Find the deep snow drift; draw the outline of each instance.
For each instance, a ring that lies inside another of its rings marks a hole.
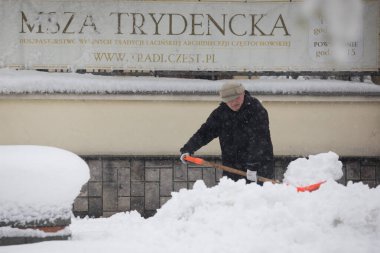
[[[253,184],[247,184],[243,181],[235,182],[223,178],[217,186],[208,189],[202,181],[196,182],[192,191],[184,189],[177,193],[173,193],[173,198],[162,207],[154,217],[145,220],[136,212],[119,213],[110,218],[92,219],[73,219],[72,228],[72,241],[47,242],[28,245],[0,247],[0,252],[8,253],[17,252],[40,253],[49,252],[122,252],[145,253],[149,252],[164,253],[190,252],[195,253],[201,252],[272,253],[293,253],[350,252],[377,253],[380,247],[380,187],[371,189],[361,183],[341,185],[330,179],[342,168],[336,154],[328,153],[315,156],[305,160],[292,163],[293,168],[312,170],[319,176],[324,173],[330,178],[319,190],[312,192],[298,193],[293,185],[265,183],[263,187]],[[318,169],[323,162],[323,168],[330,168],[320,173]]]

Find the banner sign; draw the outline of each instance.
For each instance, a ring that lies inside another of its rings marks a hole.
[[[65,0],[0,0],[0,67],[35,69],[67,69],[73,71],[77,69],[136,70],[235,71],[378,71],[378,27],[379,5],[378,1],[364,1],[363,17],[360,33],[352,41],[345,41],[339,52],[342,57],[336,57],[336,47],[330,41],[329,27],[320,16],[308,20],[303,13],[303,2],[216,3],[208,2],[163,2],[100,0],[79,1]]]

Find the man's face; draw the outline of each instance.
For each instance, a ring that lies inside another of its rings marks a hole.
[[[236,99],[230,101],[226,103],[230,109],[236,112],[237,111],[240,109],[244,101],[244,93],[240,95],[238,96],[240,97],[234,98]]]

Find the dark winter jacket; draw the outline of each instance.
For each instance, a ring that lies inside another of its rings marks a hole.
[[[207,120],[200,128],[181,149],[181,153],[193,153],[208,143],[215,138],[219,137],[220,145],[222,153],[222,161],[223,165],[228,166],[244,171],[248,169],[257,171],[257,175],[269,178],[274,178],[273,149],[270,135],[268,115],[266,110],[256,98],[251,97],[246,90],[244,101],[239,111],[236,112],[232,110],[223,102],[211,113]],[[226,172],[223,173],[228,177],[237,180],[244,177]]]

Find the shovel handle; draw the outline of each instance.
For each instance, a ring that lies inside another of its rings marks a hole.
[[[199,165],[202,165],[208,167],[213,167],[217,169],[226,171],[245,177],[247,177],[247,173],[244,171],[239,170],[226,166],[217,163],[209,162],[201,158],[190,156],[185,156],[184,159],[189,162]],[[326,181],[322,181],[315,184],[304,186],[297,186],[297,192],[310,192],[318,190],[321,185],[325,183],[326,183]],[[263,177],[257,176],[257,180],[261,182],[271,182],[274,184],[278,184],[281,183],[277,180],[275,180]]]
[[[184,160],[185,160],[192,163],[199,165],[203,165],[203,164],[205,161],[203,159],[195,157],[189,156],[184,156]]]
[[[209,162],[203,159],[195,157],[189,156],[185,156],[184,159],[189,162],[199,165],[205,166],[208,167],[212,167],[225,171],[236,174],[241,176],[246,177],[246,172],[233,168],[219,164],[211,162]],[[265,182],[280,183],[276,180],[274,180],[267,178],[258,176],[257,179],[258,181]]]
[[[246,177],[246,172],[233,168],[219,164],[211,162],[209,162],[203,159],[195,157],[189,156],[185,156],[184,159],[189,162],[199,165],[205,166],[208,167],[212,167],[225,171]],[[296,187],[298,193],[299,192],[311,192],[319,189],[322,184],[326,182],[327,181],[322,181],[315,184],[310,185],[306,186],[300,186]],[[256,180],[263,182],[271,182],[275,184],[281,183],[277,180],[273,180],[268,178],[258,176]]]

